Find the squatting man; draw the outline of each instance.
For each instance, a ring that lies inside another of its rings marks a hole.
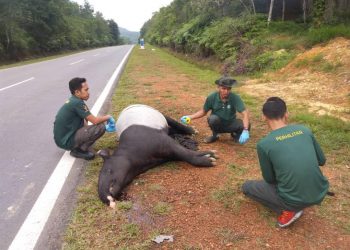
[[[54,139],[57,146],[66,150],[70,150],[70,154],[75,157],[90,160],[94,158],[95,154],[89,151],[89,147],[104,134],[107,127],[107,131],[114,125],[115,121],[111,115],[95,116],[91,113],[84,101],[88,100],[90,95],[89,92],[89,86],[85,78],[76,77],[69,81],[69,88],[72,95],[59,110],[56,116],[54,124]],[[88,125],[87,122],[90,122],[94,125]],[[108,121],[106,127],[104,122]]]
[[[187,125],[191,120],[201,118],[207,115],[210,109],[211,113],[208,119],[208,123],[213,135],[206,138],[203,142],[212,143],[219,139],[219,133],[230,133],[233,139],[241,144],[243,144],[247,142],[249,138],[250,123],[249,122],[249,114],[240,96],[230,91],[232,87],[237,81],[229,77],[222,77],[215,81],[218,90],[210,94],[207,98],[202,109],[193,114],[182,116],[181,121]],[[240,113],[243,117],[242,120],[236,118],[236,112]]]

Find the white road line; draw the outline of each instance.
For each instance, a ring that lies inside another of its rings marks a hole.
[[[75,62],[70,63],[69,65],[73,65],[81,62],[85,60],[86,59],[82,59],[80,60],[79,60]]]
[[[21,250],[24,248],[27,250],[34,249],[38,239],[48,219],[52,209],[71,169],[75,161],[75,158],[71,157],[68,151],[66,151],[56,166],[55,169],[27,217],[11,244],[8,250]],[[112,86],[125,63],[133,47],[131,47],[109,80],[106,86],[91,110],[92,113],[98,114]]]
[[[30,78],[25,80],[11,85],[0,89],[0,93],[2,91],[10,88],[21,84],[35,79],[36,78],[32,77]]]

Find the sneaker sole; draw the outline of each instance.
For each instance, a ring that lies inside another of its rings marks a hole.
[[[295,214],[295,215],[288,223],[284,224],[283,225],[278,223],[278,226],[282,228],[289,226],[291,224],[301,217],[302,213],[303,215],[303,210],[300,211]]]

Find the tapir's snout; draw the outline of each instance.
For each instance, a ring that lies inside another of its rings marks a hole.
[[[107,196],[107,198],[109,201],[109,206],[114,209],[116,207],[116,203],[114,198],[111,196]]]

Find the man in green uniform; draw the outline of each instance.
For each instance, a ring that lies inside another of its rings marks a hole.
[[[328,191],[329,183],[322,173],[319,166],[323,166],[326,160],[321,148],[310,130],[304,126],[300,125],[287,125],[287,108],[285,102],[281,99],[277,97],[269,97],[263,106],[263,115],[267,123],[272,131],[265,137],[260,140],[257,145],[257,151],[263,178],[265,180],[251,181],[247,181],[243,184],[242,189],[244,194],[270,208],[280,215],[278,218],[278,225],[281,227],[286,227],[299,218],[302,214],[304,208],[312,205],[321,203]]]
[[[81,78],[75,77],[69,83],[69,88],[72,95],[60,109],[56,116],[54,124],[54,139],[57,146],[66,150],[71,150],[70,154],[75,157],[90,160],[94,158],[94,153],[88,151],[88,148],[99,138],[105,133],[105,126],[103,122],[114,119],[109,115],[101,116],[97,116],[92,115],[84,101],[88,100],[89,96],[89,87],[85,78]],[[87,122],[90,122],[94,125],[87,125]]]
[[[215,81],[219,90],[212,93],[208,96],[202,109],[191,115],[182,116],[181,121],[184,123],[188,123],[192,119],[198,119],[206,115],[210,109],[211,113],[208,119],[208,124],[212,131],[212,135],[205,139],[206,144],[214,142],[219,138],[218,134],[223,133],[230,133],[233,139],[241,144],[243,144],[247,142],[249,138],[249,131],[250,127],[249,122],[249,116],[248,111],[239,95],[231,92],[231,88],[237,81],[228,77],[222,77]],[[243,120],[236,118],[236,112],[241,114]]]

